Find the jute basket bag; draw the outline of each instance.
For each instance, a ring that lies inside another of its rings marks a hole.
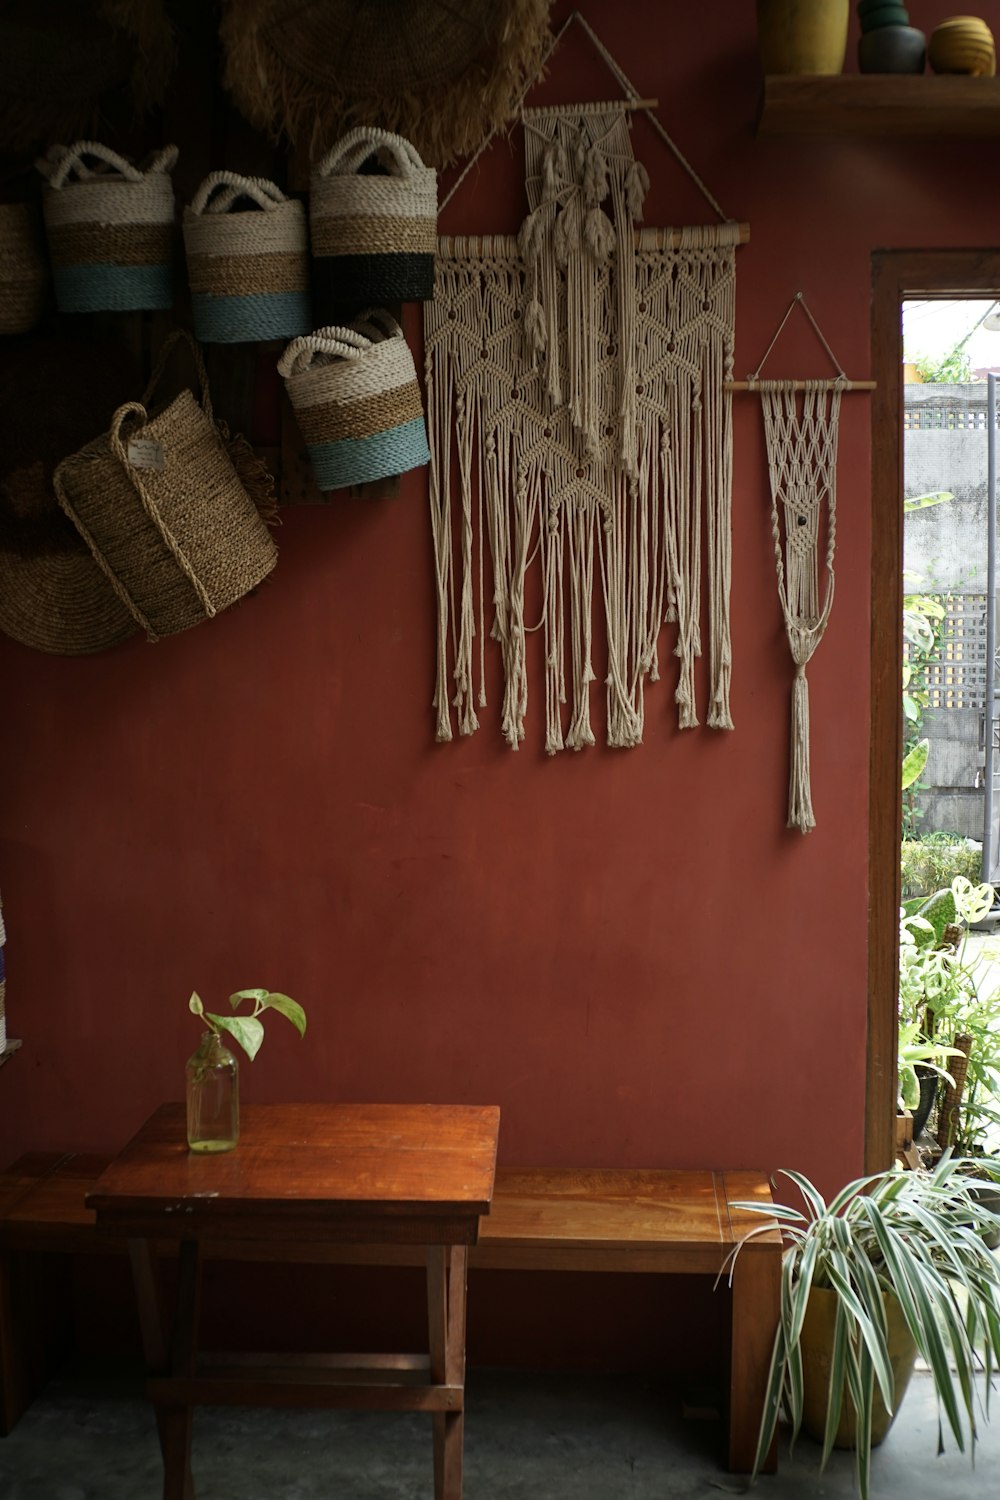
[[[277,555],[273,540],[234,466],[224,439],[228,435],[214,422],[205,368],[196,345],[187,333],[174,333],[165,343],[142,403],[129,402],[116,409],[108,432],[59,465],[53,478],[57,497],[120,598],[151,641],[184,630],[228,608],[257,586],[274,567]],[[188,343],[194,355],[201,389],[200,400],[187,388],[164,409],[150,413],[146,408],[161,376],[166,356],[179,339]]]
[[[321,305],[360,307],[398,301],[427,300],[433,296],[437,222],[437,179],[435,170],[425,167],[414,147],[402,137],[378,128],[360,127],[344,136],[314,169],[311,177],[310,231],[317,276],[317,298]],[[374,158],[381,175],[360,170]]]
[[[42,200],[57,303],[61,312],[156,310],[171,308],[173,301],[172,259],[173,255],[174,195],[170,173],[177,161],[177,147],[165,147],[141,169],[99,143],[82,141],[70,147],[54,147],[37,165],[49,183]]]
[[[203,342],[224,343],[284,339],[306,333],[312,326],[309,298],[309,265],[307,223],[302,203],[287,198],[273,183],[218,171],[205,179],[183,216],[183,230],[196,336]]]
[[[353,326],[324,328],[290,343],[278,364],[307,447],[317,484],[324,491],[343,488],[402,473],[430,462],[421,395],[411,354],[398,324],[386,312],[368,313]]]
[[[44,308],[47,274],[41,241],[32,204],[18,203],[0,206],[0,334],[18,334],[30,330],[38,322]]]

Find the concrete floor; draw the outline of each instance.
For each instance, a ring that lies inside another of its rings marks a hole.
[[[640,1378],[472,1371],[467,1393],[465,1500],[666,1500],[746,1493],[746,1482],[721,1467],[722,1431],[718,1421],[686,1419],[666,1390]],[[208,1409],[196,1413],[193,1456],[199,1500],[408,1500],[432,1500],[430,1420],[416,1415]],[[153,1421],[135,1374],[120,1365],[99,1369],[91,1363],[55,1380],[7,1438],[0,1440],[0,1500],[160,1500],[162,1479]],[[953,1446],[937,1458],[937,1417],[928,1377],[917,1373],[893,1430],[873,1459],[873,1500],[994,1500],[1000,1490],[1000,1419],[983,1430],[975,1470]],[[759,1479],[755,1500],[845,1500],[854,1494],[852,1456],[836,1453],[825,1475],[817,1475],[818,1447],[803,1439],[792,1460],[783,1449],[779,1476]]]

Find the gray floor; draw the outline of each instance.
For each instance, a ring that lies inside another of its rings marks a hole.
[[[648,1380],[559,1374],[519,1377],[508,1372],[472,1371],[467,1394],[465,1497],[469,1500],[660,1500],[746,1493],[746,1481],[727,1474],[720,1464],[722,1437],[718,1421],[684,1418],[674,1397]],[[197,1412],[193,1463],[200,1500],[432,1500],[430,1421],[420,1416],[218,1409]],[[160,1500],[162,1479],[153,1422],[134,1375],[120,1366],[99,1369],[91,1365],[54,1381],[0,1447],[0,1500]],[[993,1500],[1000,1492],[1000,1403],[994,1423],[983,1428],[975,1470],[953,1446],[937,1458],[937,1417],[928,1377],[917,1373],[894,1429],[873,1459],[873,1500]],[[791,1460],[783,1450],[779,1475],[758,1480],[756,1500],[837,1500],[854,1494],[851,1456],[836,1453],[825,1475],[816,1474],[818,1448],[804,1439]]]

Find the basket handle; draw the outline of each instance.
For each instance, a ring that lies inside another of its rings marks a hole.
[[[190,208],[193,213],[200,214],[207,212],[222,214],[227,213],[240,198],[245,197],[255,202],[261,210],[273,211],[289,200],[276,185],[262,178],[251,178],[219,170],[211,174],[203,181],[191,201]],[[212,201],[217,189],[224,190]]]
[[[414,169],[424,170],[424,163],[414,147],[403,137],[380,128],[361,126],[347,133],[314,168],[314,176],[329,176],[338,168],[338,175],[353,174],[369,156],[383,150],[390,155],[397,170],[394,175],[409,177]]]
[[[177,329],[168,335],[161,347],[151,375],[142,397],[143,405],[148,405],[158,385],[170,353],[179,342],[185,342],[193,358],[200,386],[200,404],[208,419],[214,421],[207,371],[199,345],[187,330]]]
[[[98,142],[80,141],[69,147],[53,147],[47,156],[36,161],[36,166],[48,179],[50,188],[57,190],[66,186],[71,175],[75,173],[77,181],[82,182],[103,174],[94,171],[85,164],[84,157],[91,157],[114,169],[124,180],[134,184],[141,183],[148,175],[169,170],[176,164],[179,149],[175,146],[165,147],[152,159],[144,172],[116,152]]]
[[[386,309],[380,307],[366,309],[355,316],[351,323],[354,328],[370,337],[369,330],[373,330],[384,338],[402,338],[403,334],[400,324]]]
[[[354,360],[372,347],[372,341],[354,328],[331,326],[292,340],[279,360],[277,368],[284,379],[304,373],[312,366],[314,354],[323,353]]]

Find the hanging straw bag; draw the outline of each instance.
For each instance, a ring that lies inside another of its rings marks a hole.
[[[285,339],[305,333],[310,329],[308,234],[303,204],[287,198],[272,182],[219,171],[206,178],[183,216],[183,229],[196,335],[201,341],[223,343]]]
[[[236,445],[214,421],[204,362],[190,335],[177,331],[166,340],[141,404],[131,401],[116,409],[109,431],[60,464],[53,477],[57,497],[125,605],[151,641],[184,630],[224,610],[257,586],[274,567],[277,554],[273,541],[229,454]],[[179,339],[187,341],[195,358],[201,390],[200,404],[191,389],[186,389],[164,409],[150,413],[146,407],[160,379],[167,354]]]
[[[0,334],[18,334],[30,330],[40,318],[44,307],[47,274],[36,217],[32,205],[17,203],[0,206]]]
[[[173,301],[172,277],[174,198],[170,173],[179,155],[176,146],[164,147],[142,170],[97,142],[79,142],[70,147],[55,146],[37,165],[49,183],[42,202],[58,307],[63,312],[118,311],[169,309]]]
[[[422,402],[412,356],[398,324],[386,312],[367,313],[351,327],[327,327],[290,343],[278,364],[306,445],[319,489],[327,491],[365,483],[428,464],[429,456]]]
[[[346,134],[313,171],[311,183],[310,224],[313,256],[317,259],[317,294],[333,305],[353,308],[397,301],[426,300],[433,296],[437,224],[437,179],[435,170],[425,167],[414,147],[402,137],[377,128],[361,127]],[[360,171],[373,157],[377,162],[380,174]]]

